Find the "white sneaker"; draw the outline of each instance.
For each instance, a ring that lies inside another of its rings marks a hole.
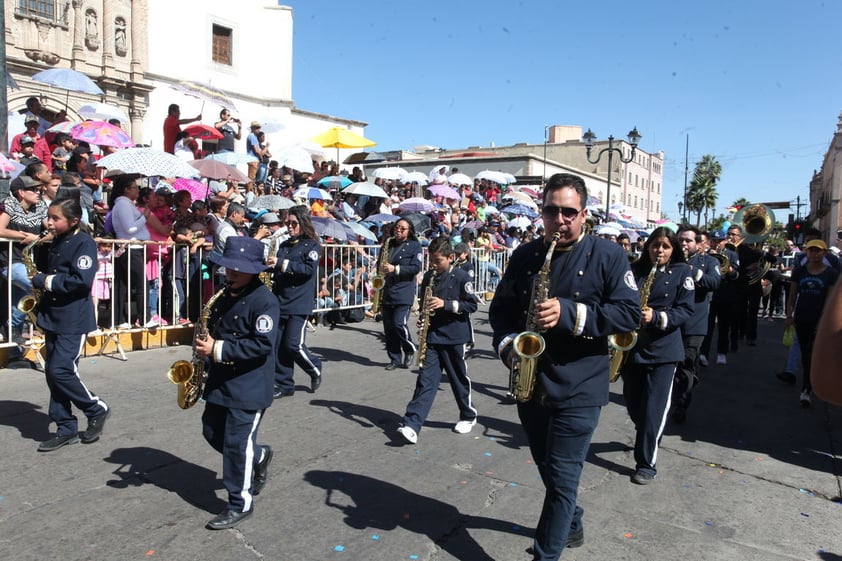
[[[152,328],[157,327],[161,324],[157,315],[154,315],[150,320],[145,323],[144,327],[148,328]]]
[[[800,395],[800,403],[802,407],[808,407],[811,403],[811,392],[808,390],[803,390]]]
[[[87,334],[90,337],[94,337],[99,336],[103,334],[103,331],[99,328],[96,329],[92,331]]]
[[[700,355],[699,356],[699,364],[702,366],[707,367],[708,365],[708,361],[706,355],[702,354]]]
[[[411,427],[405,426],[400,426],[397,430],[409,444],[416,444],[418,439],[418,435]]]
[[[727,364],[727,360],[726,355],[722,354],[718,354],[717,356],[716,363],[718,365],[725,365]]]
[[[470,433],[473,427],[476,423],[476,418],[471,420],[461,420],[454,425],[453,431],[462,434],[466,434]]]
[[[119,324],[117,327],[118,330],[130,330],[132,327],[130,323],[126,322]]]

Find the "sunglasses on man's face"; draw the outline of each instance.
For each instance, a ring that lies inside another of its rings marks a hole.
[[[542,214],[546,217],[554,217],[560,215],[564,218],[570,220],[576,218],[582,210],[571,207],[560,207],[552,205],[545,205],[542,209]]]

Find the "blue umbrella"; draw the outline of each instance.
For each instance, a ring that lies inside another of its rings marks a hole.
[[[350,185],[354,182],[347,177],[343,176],[326,176],[318,181],[316,184],[329,190],[340,190]]]
[[[530,218],[536,218],[539,214],[529,207],[525,205],[519,204],[514,204],[501,209],[504,213],[515,215],[524,216]]]
[[[329,200],[333,197],[327,191],[318,188],[305,186],[298,189],[292,193],[292,198],[311,199],[316,199]]]
[[[346,241],[350,239],[356,240],[356,233],[342,223],[334,219],[322,217],[311,217],[311,221],[315,231],[322,237],[330,237],[337,240]]]
[[[376,214],[370,215],[365,218],[364,221],[376,224],[392,223],[400,219],[400,217],[392,214],[378,213]]]
[[[99,95],[104,95],[104,92],[86,75],[78,71],[67,68],[51,68],[37,73],[32,76],[32,80],[55,86],[67,90],[67,95],[65,107],[66,109],[69,98],[69,91],[73,91],[90,94]]]

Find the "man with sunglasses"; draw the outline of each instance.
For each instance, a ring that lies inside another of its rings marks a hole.
[[[542,213],[545,229],[543,238],[519,246],[512,256],[489,309],[494,345],[502,361],[510,368],[515,354],[512,345],[514,338],[527,329],[527,317],[533,298],[533,282],[544,264],[553,235],[559,233],[556,249],[551,256],[547,298],[533,305],[535,327],[545,339],[546,349],[538,359],[536,388],[530,401],[518,403],[518,414],[528,439],[532,456],[547,491],[532,548],[533,560],[557,560],[565,547],[577,547],[583,544],[582,509],[576,503],[577,489],[587,451],[603,405],[608,404],[609,386],[608,334],[637,331],[641,315],[639,296],[625,252],[618,245],[585,233],[585,207],[588,195],[583,178],[570,174],[556,174],[549,178],[545,187]]]

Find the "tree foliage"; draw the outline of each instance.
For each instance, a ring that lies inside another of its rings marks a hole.
[[[719,194],[716,190],[716,186],[721,176],[722,170],[721,165],[713,155],[704,155],[696,164],[692,180],[688,188],[686,196],[686,206],[688,214],[696,214],[696,226],[700,226],[702,213],[705,213],[705,222],[707,222],[709,212],[715,209]]]

